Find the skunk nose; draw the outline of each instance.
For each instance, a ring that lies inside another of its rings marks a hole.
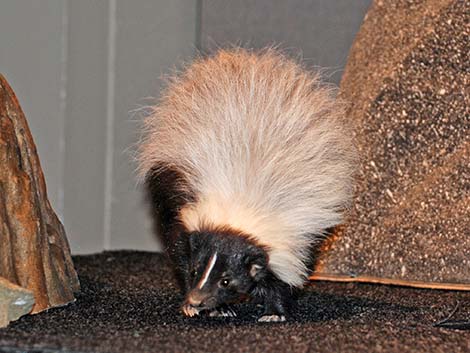
[[[198,290],[193,290],[187,295],[186,302],[186,303],[194,307],[211,307],[215,306],[216,302],[216,298],[212,296],[208,293],[204,293]]]
[[[188,304],[195,307],[200,306],[205,298],[205,296],[199,291],[192,290],[188,295],[186,300]]]

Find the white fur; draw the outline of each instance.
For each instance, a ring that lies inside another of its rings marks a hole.
[[[206,268],[202,276],[202,277],[197,286],[197,288],[202,289],[207,281],[214,266],[217,260],[217,252],[215,252],[210,258]]]
[[[309,247],[321,239],[325,229],[341,222],[343,213],[351,197],[352,173],[355,158],[351,135],[346,127],[342,104],[335,101],[331,90],[320,85],[318,76],[305,71],[297,64],[272,50],[255,53],[239,50],[221,51],[212,58],[198,60],[180,76],[173,79],[153,114],[146,119],[146,134],[140,149],[140,172],[143,177],[154,165],[169,164],[180,170],[188,181],[189,188],[196,193],[197,201],[186,205],[180,212],[180,219],[190,231],[219,226],[229,226],[249,234],[269,249],[269,266],[280,279],[293,286],[302,286],[309,272],[304,264],[309,254]]]

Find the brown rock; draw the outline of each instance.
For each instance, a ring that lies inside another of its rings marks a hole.
[[[20,317],[27,314],[32,310],[34,303],[34,297],[32,292],[23,288],[13,284],[5,279],[0,277],[0,327],[6,327],[9,322],[16,320]]]
[[[356,126],[356,137],[362,159],[358,177],[355,202],[347,226],[338,233],[320,268],[321,276],[328,275],[366,279],[418,285],[470,288],[470,80],[469,39],[470,3],[464,0],[390,1],[377,0],[370,9],[351,51],[341,86],[341,96],[351,102],[349,114]]]
[[[0,275],[9,281],[33,292],[35,299],[33,313],[74,301],[73,292],[79,290],[79,282],[71,260],[69,247],[63,227],[51,207],[47,197],[46,187],[35,145],[24,115],[12,90],[4,78],[0,74]]]

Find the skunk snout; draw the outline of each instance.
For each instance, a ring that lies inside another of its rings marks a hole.
[[[208,293],[205,293],[199,290],[192,290],[187,296],[186,300],[187,304],[188,304],[194,307],[199,307],[210,308],[215,306],[216,304],[216,298],[215,298]]]

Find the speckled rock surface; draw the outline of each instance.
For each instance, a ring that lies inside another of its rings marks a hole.
[[[341,96],[352,102],[349,112],[356,126],[356,136],[362,159],[358,177],[357,195],[348,225],[336,238],[320,269],[324,273],[347,276],[366,276],[431,283],[462,283],[470,285],[470,14],[470,2],[464,0],[414,1],[393,0],[389,1],[375,1],[367,16],[353,47],[341,86]]]
[[[453,320],[470,320],[470,292],[427,290],[364,284],[342,284],[326,282],[316,283],[307,289],[293,317],[287,323],[271,324],[256,324],[256,318],[260,310],[250,305],[236,307],[239,318],[185,318],[178,311],[181,300],[163,256],[159,254],[138,252],[109,252],[98,255],[73,257],[83,287],[74,304],[35,315],[28,315],[0,330],[0,352],[196,352],[444,352],[470,352],[470,330],[455,330],[433,327],[434,323],[448,316],[458,304]]]
[[[5,78],[0,73],[0,276],[12,283],[31,291],[34,295],[33,314],[57,306],[61,306],[74,301],[74,291],[79,290],[79,284],[71,259],[70,249],[63,226],[53,209],[48,199],[45,181],[35,143],[26,119],[15,94]]]

